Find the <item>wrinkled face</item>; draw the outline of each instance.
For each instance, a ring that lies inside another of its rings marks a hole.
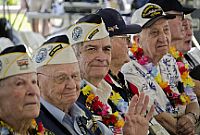
[[[171,36],[168,23],[167,20],[163,19],[159,19],[159,20],[154,23],[154,24],[147,28],[144,28],[140,34],[139,39],[139,43],[143,49],[145,54],[146,55],[152,59],[158,60],[164,56],[168,51],[170,42],[171,42]]]
[[[183,13],[175,11],[169,11],[165,14],[172,14],[176,16],[176,18],[172,19],[170,19],[168,20],[170,28],[171,34],[171,40],[182,40],[184,37],[184,29],[182,25],[183,15]]]
[[[111,55],[112,53],[111,57],[112,55],[111,59],[111,63],[115,65],[124,66],[122,65],[130,61],[130,59],[128,53],[128,47],[130,43],[129,41],[131,40],[128,39],[129,37],[125,35],[122,36],[113,36],[111,39],[112,48]]]
[[[107,74],[111,60],[111,46],[110,39],[111,38],[107,37],[102,39],[92,41],[84,42],[80,49],[80,54],[79,61],[82,77],[83,75],[83,78],[89,81],[95,79],[103,79],[106,74]]]
[[[0,89],[0,115],[1,119],[8,118],[8,117],[14,120],[30,120],[37,117],[39,114],[40,107],[40,103],[39,96],[40,98],[40,93],[39,89],[37,85],[37,77],[36,73],[29,73],[25,74],[22,74],[13,76],[8,78],[4,80],[2,80],[2,84],[3,84]]]
[[[186,18],[183,20],[183,25],[185,33],[185,36],[183,46],[181,46],[179,50],[184,53],[186,53],[191,49],[192,45],[192,34],[193,36],[192,21],[190,19]]]
[[[45,67],[38,71],[38,79],[39,85],[41,92],[41,96],[47,101],[57,107],[63,110],[67,109],[68,110],[71,106],[77,99],[79,95],[80,91],[80,72],[78,63],[73,63],[69,64],[49,65]]]

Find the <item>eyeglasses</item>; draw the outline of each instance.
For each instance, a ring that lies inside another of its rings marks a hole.
[[[36,73],[50,78],[52,78],[57,84],[61,84],[65,82],[66,80],[70,80],[70,79],[69,75],[63,74],[65,73],[53,75],[48,75],[41,73]],[[72,79],[76,80],[80,80],[80,75],[74,75],[73,74]]]

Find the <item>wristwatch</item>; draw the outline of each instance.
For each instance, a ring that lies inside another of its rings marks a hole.
[[[193,116],[195,120],[195,124],[198,122],[199,118],[200,117],[196,114],[192,112],[188,112],[187,115],[189,115],[189,114]]]

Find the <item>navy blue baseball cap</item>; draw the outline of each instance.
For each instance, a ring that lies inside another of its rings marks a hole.
[[[185,15],[188,14],[192,13],[195,9],[196,11],[196,8],[185,7],[177,0],[149,0],[149,3],[153,3],[158,5],[162,8],[164,12],[170,11],[174,11],[183,12]]]
[[[117,10],[110,8],[103,8],[105,9],[101,9],[96,12],[96,14],[100,15],[102,18],[106,26],[106,28],[109,33],[109,35],[110,37],[119,35],[128,34],[133,34],[141,32],[142,29],[140,25],[135,24],[127,25],[126,24],[121,15]]]

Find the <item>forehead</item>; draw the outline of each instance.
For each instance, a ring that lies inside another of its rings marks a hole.
[[[148,28],[151,30],[152,29],[158,28],[156,29],[162,28],[168,26],[168,20],[163,18],[158,20]]]
[[[168,11],[165,13],[170,14],[184,14],[182,13],[183,12],[177,11],[171,10],[173,11]]]
[[[36,73],[32,72],[34,73],[27,73],[16,75],[3,79],[2,81],[9,82],[10,82],[21,79],[27,80],[37,77]]]
[[[63,72],[67,74],[68,73],[79,72],[79,66],[77,62],[73,63],[69,63],[63,64],[56,64],[48,65],[43,68],[45,70],[42,70],[50,74],[58,72]]]
[[[110,45],[110,38],[108,37],[104,37],[106,38],[95,40],[94,40],[86,42],[83,43],[83,46],[89,46],[87,45],[98,46],[105,46]]]

